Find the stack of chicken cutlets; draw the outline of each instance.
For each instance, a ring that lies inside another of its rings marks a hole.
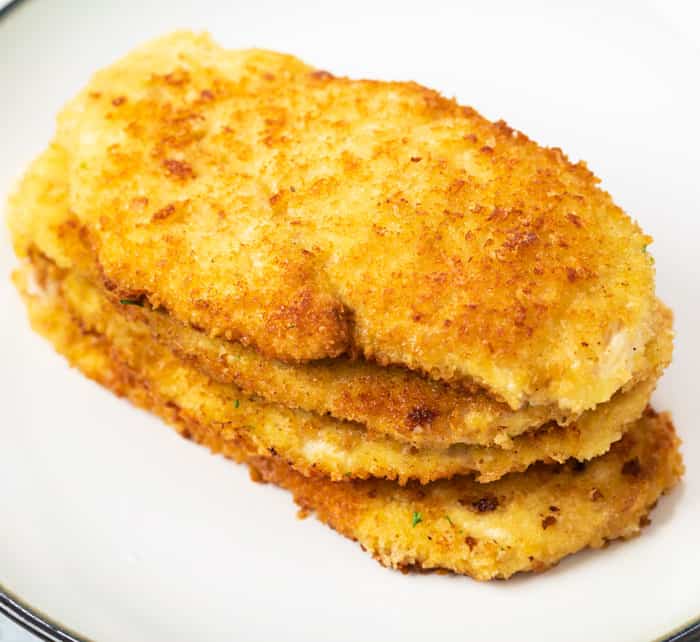
[[[559,149],[544,149],[501,122],[494,123],[418,84],[349,80],[316,70],[290,56],[260,50],[226,51],[203,35],[179,32],[145,45],[96,75],[59,116],[55,139],[29,169],[10,201],[10,226],[21,265],[14,277],[35,328],[87,376],[169,421],[183,435],[250,466],[254,477],[290,490],[301,507],[360,544],[385,566],[446,569],[485,580],[549,567],[568,554],[636,534],[660,495],[677,483],[683,468],[671,420],[648,407],[648,400],[672,353],[672,315],[655,296],[653,260],[646,250],[651,239],[614,203],[583,163],[571,164]]]

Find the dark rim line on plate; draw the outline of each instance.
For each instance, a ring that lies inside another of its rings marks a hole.
[[[25,0],[13,0],[0,9],[0,19],[5,17],[18,5]]]
[[[64,626],[57,623],[47,616],[30,607],[0,584],[0,612],[8,618],[40,639],[49,642],[89,642],[86,638],[81,637],[77,634],[68,631]]]
[[[90,642],[89,639],[70,631],[65,627],[22,601],[0,584],[0,613],[40,639],[49,642]],[[672,632],[661,638],[657,638],[654,642],[700,642],[700,617],[682,625]]]
[[[47,616],[25,603],[0,584],[0,613],[40,639],[49,642],[89,642],[89,640],[76,633],[71,632],[64,626],[57,623]],[[663,638],[658,638],[656,642],[700,642],[700,617],[683,625]],[[15,8],[27,0],[13,0],[0,9],[0,20],[8,17]]]

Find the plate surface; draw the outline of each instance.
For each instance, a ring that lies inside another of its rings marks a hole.
[[[72,371],[48,344],[30,331],[21,305],[6,276],[0,277],[0,387],[3,403],[0,456],[0,583],[29,604],[82,635],[102,642],[264,640],[465,640],[649,640],[667,635],[700,615],[700,436],[694,435],[700,404],[695,366],[700,360],[700,203],[697,69],[700,59],[684,17],[637,3],[584,2],[576,5],[504,2],[475,3],[354,1],[350,3],[272,1],[230,2],[51,2],[25,0],[0,20],[2,50],[0,188],[3,198],[25,165],[51,138],[54,114],[94,71],[142,41],[179,26],[206,29],[228,47],[260,46],[290,52],[338,74],[389,79],[415,79],[473,106],[492,119],[503,118],[539,142],[562,147],[573,159],[584,158],[616,199],[654,238],[659,294],[676,311],[676,357],[655,395],[655,406],[674,412],[688,469],[684,483],[661,502],[642,538],[571,558],[545,574],[483,584],[462,577],[402,574],[381,568],[356,546],[311,519],[301,522],[286,492],[250,482],[245,469],[215,457]],[[4,229],[0,243],[0,274],[7,275],[15,262]]]

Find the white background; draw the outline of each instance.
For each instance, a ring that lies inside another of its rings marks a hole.
[[[700,613],[698,533],[700,528],[700,438],[693,434],[699,409],[696,368],[699,359],[700,139],[698,129],[700,52],[696,3],[588,2],[325,2],[176,2],[116,2],[28,0],[0,22],[0,192],[4,194],[27,162],[50,139],[55,111],[85,82],[91,72],[143,40],[177,27],[206,28],[229,47],[261,46],[289,52],[336,74],[421,81],[496,119],[501,117],[539,142],[562,147],[574,160],[584,158],[616,199],[655,239],[659,293],[677,312],[676,358],[656,395],[657,406],[674,410],[689,468],[684,485],[660,505],[645,536],[625,545],[574,557],[544,575],[485,585],[454,576],[403,576],[382,569],[353,545],[311,520],[297,522],[291,502],[284,492],[249,483],[243,470],[203,452],[81,378],[26,328],[20,304],[5,278],[0,280],[0,389],[4,394],[0,433],[0,582],[61,622],[102,641],[436,639],[639,640],[656,638]],[[13,260],[5,237],[0,244],[0,274],[9,273]],[[0,640],[21,638],[0,622]]]

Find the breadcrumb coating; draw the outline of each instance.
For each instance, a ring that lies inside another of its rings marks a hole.
[[[572,164],[560,150],[543,148],[500,121],[495,123],[417,83],[341,79],[286,55],[263,50],[225,51],[204,34],[178,32],[146,44],[97,74],[59,114],[55,138],[26,173],[9,202],[11,238],[22,263],[13,278],[27,305],[31,325],[88,377],[171,423],[183,435],[250,467],[252,478],[287,488],[299,504],[391,568],[447,570],[485,580],[549,568],[570,553],[637,535],[659,497],[675,485],[684,471],[671,418],[645,405],[672,353],[672,313],[655,297],[653,260],[645,251],[651,241],[602,189],[584,163]]]
[[[399,364],[441,380],[481,386],[516,410],[524,405],[552,405],[575,414],[610,399],[643,366],[640,355],[654,331],[654,269],[645,249],[651,239],[616,205],[583,163],[572,164],[560,150],[543,148],[501,122],[491,123],[473,110],[415,83],[341,79],[286,55],[260,50],[226,51],[204,35],[179,32],[147,44],[97,74],[59,116],[56,140],[69,154],[69,206],[84,227],[92,259],[106,286],[123,298],[141,298],[209,334],[251,346],[267,357],[295,363],[355,354],[383,365]]]
[[[342,358],[302,364],[291,364],[267,358],[252,347],[210,336],[178,321],[163,311],[155,311],[140,297],[143,306],[122,305],[120,295],[102,287],[101,275],[93,269],[84,229],[68,207],[67,155],[58,145],[52,145],[29,168],[11,202],[10,220],[16,251],[21,256],[38,251],[60,266],[85,274],[114,302],[118,310],[132,319],[146,323],[159,341],[166,344],[185,360],[220,382],[235,384],[247,393],[287,406],[362,424],[374,436],[386,436],[422,449],[444,449],[456,442],[510,448],[512,438],[552,422],[565,426],[579,420],[582,414],[561,411],[557,406],[526,406],[516,411],[478,387],[456,388],[424,377],[403,367],[383,367],[365,360]],[[670,361],[672,350],[672,314],[660,303],[655,316],[653,337],[639,353],[641,363],[635,375],[624,387],[625,392],[641,382],[655,380]]]
[[[221,440],[221,435],[182,413],[177,399],[163,397],[151,388],[138,371],[131,368],[105,337],[79,326],[53,296],[24,294],[33,326],[86,375],[174,425],[181,433],[240,462],[247,462],[255,479],[271,482],[289,490],[299,505],[342,534],[357,541],[383,565],[401,569],[444,569],[479,579],[506,578],[523,571],[542,571],[578,549],[603,547],[610,540],[635,536],[648,521],[647,515],[660,496],[674,486],[684,471],[677,440],[669,415],[659,415],[649,410],[608,453],[586,464],[539,465],[489,484],[480,484],[467,477],[403,487],[389,481],[375,479],[336,483],[322,477],[306,477],[296,472],[277,455],[260,455],[243,440]]]
[[[627,393],[620,393],[609,402],[585,413],[576,424],[564,427],[549,425],[513,439],[509,449],[458,444],[441,448],[413,448],[389,438],[368,434],[364,426],[287,408],[251,397],[235,386],[217,383],[176,357],[166,348],[153,339],[147,326],[116,313],[113,306],[83,278],[60,270],[44,259],[34,257],[32,265],[27,265],[21,279],[34,281],[86,333],[104,338],[110,345],[113,356],[138,375],[141,382],[160,397],[176,400],[181,416],[208,428],[223,441],[244,442],[250,451],[263,455],[274,453],[303,475],[328,477],[335,481],[374,477],[396,480],[402,485],[413,479],[423,483],[474,472],[480,482],[494,481],[512,471],[522,471],[537,461],[562,462],[570,458],[586,460],[604,453],[622,436],[641,415],[655,384],[655,378],[640,383]]]

